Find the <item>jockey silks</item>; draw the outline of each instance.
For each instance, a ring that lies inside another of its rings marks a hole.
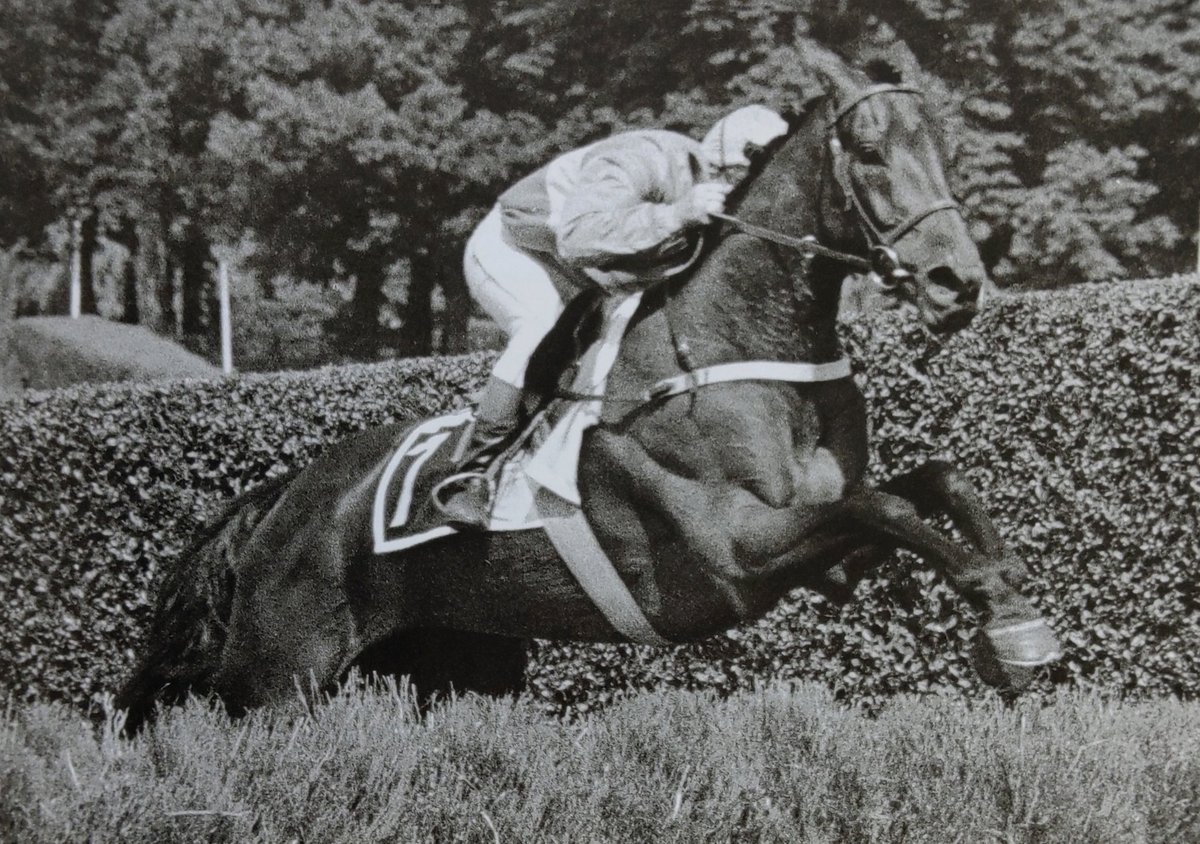
[[[516,184],[499,197],[505,241],[518,248],[545,255],[571,268],[611,271],[617,284],[630,281],[630,274],[677,259],[687,246],[676,202],[687,197],[697,182],[711,178],[698,142],[681,134],[660,130],[636,130],[611,137],[561,156]],[[606,284],[608,273],[588,273],[595,281]]]

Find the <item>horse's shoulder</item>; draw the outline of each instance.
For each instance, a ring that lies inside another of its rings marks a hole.
[[[725,235],[710,255],[706,265],[728,265],[742,267],[748,260],[757,262],[773,257],[775,247],[769,241],[742,231],[734,231]]]

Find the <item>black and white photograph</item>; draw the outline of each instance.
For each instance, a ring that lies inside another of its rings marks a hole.
[[[0,842],[280,842],[995,844],[1200,842],[1200,9],[1183,0],[0,0]]]

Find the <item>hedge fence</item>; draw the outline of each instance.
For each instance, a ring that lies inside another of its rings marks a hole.
[[[927,338],[909,315],[886,312],[857,318],[844,332],[872,412],[872,474],[880,480],[932,456],[950,459],[976,482],[1005,536],[1031,566],[1036,599],[1066,642],[1066,659],[1046,680],[1136,696],[1200,693],[1200,459],[1200,279],[1179,278],[1075,287],[1064,291],[994,299],[974,323],[931,356]],[[0,588],[6,612],[0,622],[0,694],[86,703],[96,693],[111,690],[129,667],[160,576],[197,527],[230,496],[311,459],[327,444],[364,427],[459,406],[487,374],[489,354],[218,380],[85,386],[0,402]],[[538,643],[531,675],[534,690],[551,708],[584,711],[632,689],[669,685],[732,691],[767,678],[824,680],[843,698],[870,705],[899,690],[975,695],[981,690],[964,654],[974,621],[944,582],[903,553],[858,587],[857,600],[839,609],[800,589],[762,620],[698,644],[668,648]]]

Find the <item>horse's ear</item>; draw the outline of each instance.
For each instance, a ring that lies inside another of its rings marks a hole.
[[[848,99],[861,87],[854,79],[854,74],[848,64],[834,52],[821,46],[809,43],[805,50],[805,58],[807,66],[819,81],[823,90],[832,95],[835,102],[840,102]]]

